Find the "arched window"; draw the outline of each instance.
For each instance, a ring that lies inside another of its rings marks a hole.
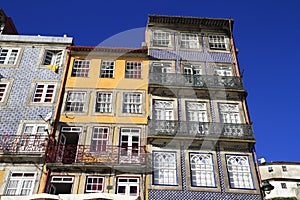
[[[153,183],[159,185],[177,185],[177,170],[176,157],[176,153],[172,152],[154,152],[153,163]]]

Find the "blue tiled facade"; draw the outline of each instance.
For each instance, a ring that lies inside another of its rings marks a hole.
[[[47,106],[35,105],[37,106],[29,106],[27,101],[30,99],[32,94],[30,92],[32,85],[35,81],[56,81],[60,83],[62,76],[64,68],[64,64],[60,67],[57,73],[56,73],[45,67],[40,68],[41,61],[40,56],[44,48],[36,47],[34,43],[27,43],[23,44],[19,44],[15,47],[21,48],[19,56],[20,62],[15,66],[0,66],[0,71],[2,76],[6,79],[13,80],[11,89],[8,94],[9,95],[6,104],[0,107],[0,134],[7,134],[12,135],[17,134],[18,128],[21,120],[42,120],[38,115],[46,116],[51,110],[54,114],[57,100],[57,94],[55,97],[54,103]],[[14,48],[9,42],[2,42],[3,47],[7,44]],[[48,44],[49,47],[56,47],[56,44]],[[63,47],[61,44],[60,47],[65,50],[67,45]],[[56,90],[58,92],[60,84],[58,84]]]
[[[258,184],[256,184],[255,189],[251,192],[242,189],[231,192],[232,190],[228,189],[228,179],[226,178],[227,172],[223,168],[225,160],[220,154],[225,152],[220,152],[218,144],[216,144],[217,150],[215,150],[217,163],[218,173],[219,180],[218,186],[219,191],[215,190],[210,191],[206,189],[196,188],[190,189],[190,182],[189,177],[187,177],[188,172],[187,171],[186,166],[185,150],[181,149],[180,152],[180,166],[181,170],[177,170],[177,173],[182,173],[177,177],[181,177],[180,186],[175,189],[171,187],[167,189],[158,189],[158,185],[154,188],[150,187],[147,194],[149,200],[177,200],[181,199],[192,200],[196,199],[207,200],[251,200],[261,200],[262,196],[259,192]],[[149,53],[150,55],[155,61],[160,60],[166,60],[175,61],[175,73],[181,73],[179,67],[182,61],[187,62],[200,62],[204,63],[205,71],[205,75],[212,75],[212,69],[209,68],[216,63],[221,64],[229,64],[233,66],[237,65],[233,56],[232,47],[227,49],[226,51],[218,51],[208,50],[207,39],[207,32],[206,35],[199,32],[201,48],[194,50],[192,49],[186,50],[178,48],[180,34],[177,23],[175,30],[169,27],[173,27],[165,21],[167,21],[164,17],[162,21],[156,28],[152,23],[149,32],[152,30],[157,30],[162,27],[166,28],[167,31],[172,32],[172,36],[174,44],[165,48],[152,46],[150,44]],[[212,122],[217,122],[215,111],[219,108],[215,108],[214,97],[210,97],[209,104]],[[183,120],[181,107],[181,97],[173,97],[178,99],[178,119],[179,121]],[[253,182],[258,183],[258,179],[254,179]],[[240,153],[249,153],[241,150]],[[183,30],[183,32],[187,32],[190,30]],[[153,21],[157,22],[155,18],[155,15]],[[255,170],[256,169],[252,169],[254,174]],[[162,94],[158,96],[164,96]],[[235,151],[239,153],[239,150]]]

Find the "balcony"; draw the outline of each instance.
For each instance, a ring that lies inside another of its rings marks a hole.
[[[234,89],[238,89],[242,90],[244,89],[243,85],[242,80],[240,77],[230,76],[213,76],[191,75],[187,74],[165,73],[151,73],[150,71],[149,76],[149,84],[155,85],[166,86],[190,87],[209,88],[217,88]]]
[[[245,124],[233,124],[204,122],[172,121],[160,121],[151,120],[149,123],[149,132],[148,136],[170,136],[174,137],[176,136],[181,137],[202,138],[200,137],[218,138],[222,138],[245,139],[254,139],[253,131],[251,125]]]
[[[145,165],[146,161],[146,157],[147,155],[145,151],[145,147],[136,147],[126,146],[128,147],[110,146],[107,145],[103,146],[97,146],[97,147],[89,145],[83,145],[71,144],[61,145],[57,144],[51,146],[51,150],[48,151],[47,159],[47,163],[53,163],[72,164],[76,163],[81,164],[96,164],[111,165],[115,165],[138,164]]]

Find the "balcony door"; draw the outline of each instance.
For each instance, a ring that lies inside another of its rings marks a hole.
[[[208,134],[208,129],[209,129],[208,125],[208,121],[207,106],[205,102],[186,102],[186,112],[187,122],[189,133],[193,135],[198,134]]]
[[[71,163],[75,162],[77,152],[79,136],[82,131],[82,128],[80,127],[63,127],[62,126],[57,148],[57,160],[62,162],[65,163]]]
[[[44,150],[45,142],[46,138],[48,137],[46,129],[47,129],[47,125],[45,124],[25,124],[22,131],[21,136],[20,146],[18,150],[21,152],[41,152]]]
[[[165,62],[153,62],[152,65],[152,69],[153,75],[155,79],[160,78],[159,81],[159,83],[163,85],[167,83],[172,83],[172,81],[174,81],[172,77],[167,75],[168,73],[172,73],[172,70],[171,63]]]
[[[183,70],[184,75],[185,77],[185,81],[188,83],[192,84],[196,81],[197,83],[197,81],[200,77],[201,76],[198,76],[202,74],[202,70],[200,65],[184,65]]]
[[[138,161],[139,156],[140,152],[140,135],[141,129],[137,128],[121,128],[120,139],[120,162],[133,162]]]

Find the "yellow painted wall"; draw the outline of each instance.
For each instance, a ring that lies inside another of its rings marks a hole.
[[[63,114],[59,117],[61,122],[74,122],[91,123],[95,122],[100,123],[112,123],[145,124],[147,123],[148,109],[148,81],[149,61],[141,58],[137,58],[135,59],[131,58],[127,60],[123,59],[115,60],[114,78],[99,78],[100,72],[100,66],[102,61],[100,58],[90,58],[91,61],[89,73],[89,77],[71,77],[73,63],[75,59],[83,59],[85,58],[72,57],[71,60],[69,69],[65,88],[70,90],[75,89],[89,90],[89,100],[88,113],[84,115],[81,113],[68,113],[67,116]],[[120,116],[119,109],[122,103],[121,100],[121,96],[120,92],[126,90],[136,90],[145,92],[145,97],[144,101],[145,105],[145,110],[143,115],[132,115]],[[116,106],[114,114],[109,116],[110,115],[96,115],[92,112],[95,106],[94,98],[95,100],[95,93],[97,89],[108,89],[117,93],[116,97],[116,101],[114,106]],[[126,61],[142,61],[142,79],[133,79],[125,78],[125,69]],[[113,59],[106,58],[102,60],[113,60]]]
[[[1,184],[4,178],[5,172],[5,171],[6,170],[0,170],[0,182]]]

